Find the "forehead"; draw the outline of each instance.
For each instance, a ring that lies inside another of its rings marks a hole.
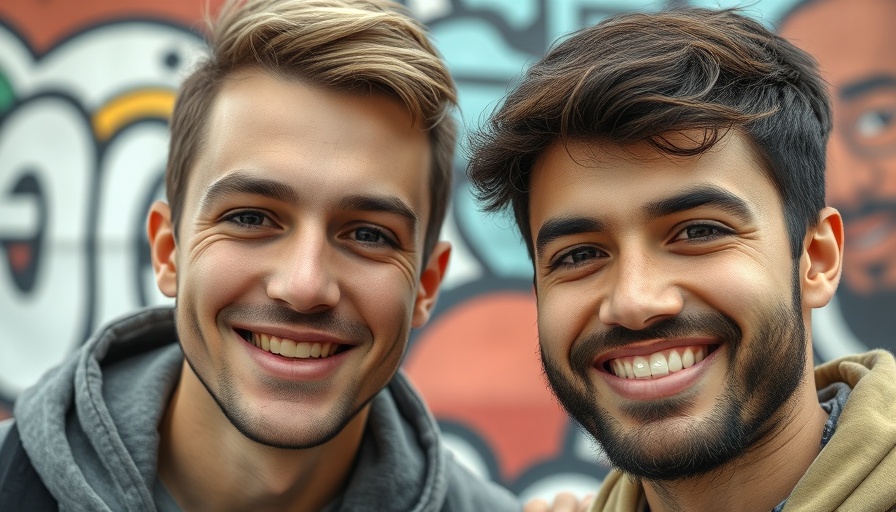
[[[422,219],[428,212],[428,190],[430,166],[430,146],[427,133],[418,126],[404,105],[395,98],[382,94],[351,94],[329,90],[290,79],[272,76],[261,70],[250,69],[236,73],[225,81],[212,106],[202,150],[188,182],[187,205],[195,202],[211,184],[232,173],[249,174],[282,182],[296,190],[307,204],[336,203],[343,196],[369,192],[396,195],[410,204]]]
[[[543,153],[534,166],[530,185],[530,213],[531,229],[534,234],[547,219],[559,217],[599,217],[610,226],[626,224],[649,216],[645,207],[696,188],[710,188],[725,191],[749,204],[754,211],[781,214],[782,210],[780,195],[752,147],[742,135],[732,132],[721,139],[713,148],[695,157],[676,157],[662,154],[645,143],[624,147],[598,141],[568,143],[556,142]]]
[[[810,2],[785,20],[780,29],[781,34],[812,55],[818,60],[823,73],[836,87],[872,74],[888,73],[896,75],[896,59],[893,54],[896,43],[896,3],[892,0],[818,0]]]

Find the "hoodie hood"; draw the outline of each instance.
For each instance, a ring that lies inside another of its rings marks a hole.
[[[823,364],[816,369],[816,385],[820,389],[837,382],[845,382],[852,390],[839,419],[835,433],[793,491],[784,510],[889,510],[896,505],[896,397],[896,361],[891,353],[884,350],[877,350],[863,354],[850,356]]]
[[[182,358],[175,334],[171,309],[153,309],[143,311],[106,326],[61,365],[47,373],[39,384],[27,390],[17,399],[14,412],[24,448],[37,472],[62,509],[78,511],[144,511],[156,509],[152,492],[156,476],[156,457],[159,441],[157,427],[179,376]]]

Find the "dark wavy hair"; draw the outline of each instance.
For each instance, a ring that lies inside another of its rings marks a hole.
[[[664,154],[680,156],[698,155],[711,148],[727,132],[734,129],[748,138],[781,195],[793,258],[799,257],[806,230],[817,223],[818,214],[825,204],[825,153],[832,122],[830,99],[813,57],[737,11],[690,8],[653,13],[633,13],[616,16],[572,34],[529,69],[522,80],[479,132],[472,135],[468,176],[485,211],[500,211],[510,205],[531,257],[532,249],[528,212],[530,172],[546,147],[557,141],[608,141],[624,145],[646,142]],[[688,130],[704,134],[692,145],[678,145],[670,134]]]

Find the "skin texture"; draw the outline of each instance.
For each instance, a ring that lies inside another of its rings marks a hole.
[[[410,329],[426,323],[448,262],[449,245],[439,243],[428,263],[420,261],[429,205],[428,183],[430,151],[428,138],[399,101],[384,95],[351,95],[328,91],[249,68],[230,77],[216,99],[208,126],[208,140],[189,178],[181,224],[175,241],[168,206],[154,203],[149,216],[149,232],[159,289],[176,299],[177,330],[187,360],[161,430],[160,475],[179,503],[192,510],[317,510],[333,498],[348,476],[363,433],[369,400],[394,376],[405,350]],[[326,359],[292,360],[262,351],[240,336],[246,330],[302,341],[327,341],[343,345],[345,351]]]
[[[556,143],[542,154],[532,172],[530,204],[541,346],[546,373],[559,400],[601,443],[614,465],[644,478],[651,510],[755,510],[772,508],[787,495],[815,456],[826,415],[815,399],[809,321],[811,309],[829,302],[840,275],[842,227],[838,212],[827,207],[820,213],[818,226],[807,231],[801,259],[792,262],[780,198],[745,138],[732,131],[712,150],[696,158],[660,156],[645,143],[623,148],[599,141]],[[705,362],[662,379],[642,381],[619,379],[602,365],[607,358],[651,354],[659,349],[704,344],[715,348]]]
[[[832,104],[835,123],[828,149],[827,191],[829,203],[843,213],[846,232],[846,260],[843,273],[844,285],[840,292],[841,305],[850,328],[869,346],[891,343],[891,334],[896,324],[892,312],[896,306],[896,61],[893,57],[896,40],[893,22],[896,17],[896,3],[889,0],[816,0],[797,10],[783,22],[779,32],[818,59],[823,74],[831,85]]]

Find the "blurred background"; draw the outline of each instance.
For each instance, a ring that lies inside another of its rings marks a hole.
[[[167,302],[155,288],[144,233],[145,214],[151,201],[162,197],[167,145],[167,121],[179,83],[203,51],[202,21],[206,0],[19,0],[0,3],[0,328],[0,418],[9,415],[16,395],[56,364],[105,321],[140,307]],[[737,6],[812,53],[819,61],[833,93],[836,126],[829,150],[828,199],[845,214],[847,233],[845,269],[836,300],[813,316],[816,358],[820,361],[873,347],[896,347],[896,0],[752,0],[748,1],[536,0],[404,0],[405,4],[427,25],[453,73],[460,91],[460,121],[467,131],[476,128],[531,63],[564,34],[619,12],[690,5],[714,8]],[[476,472],[499,482],[524,497],[552,495],[558,489],[592,492],[607,472],[599,451],[555,403],[540,373],[531,265],[510,218],[478,213],[463,174],[465,149],[462,143],[455,166],[456,190],[443,235],[454,244],[453,258],[434,319],[414,335],[403,367],[427,399],[453,450]]]

